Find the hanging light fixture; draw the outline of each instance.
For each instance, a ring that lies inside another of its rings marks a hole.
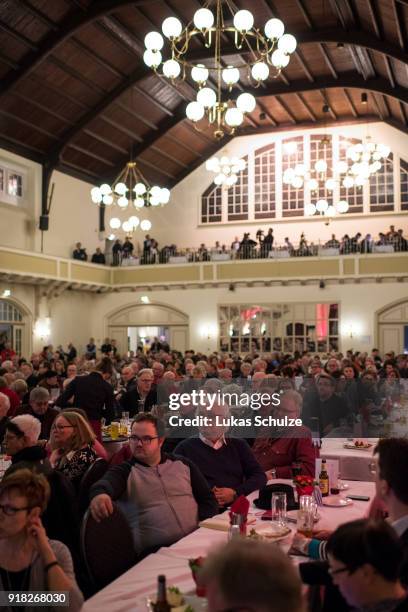
[[[120,208],[125,209],[132,206],[139,208],[154,206],[164,205],[168,203],[170,198],[170,191],[166,188],[162,188],[156,185],[151,186],[137,167],[136,162],[129,161],[114,181],[112,185],[105,183],[91,189],[91,200],[98,205],[103,204],[106,206],[116,205]]]
[[[215,156],[207,160],[206,165],[207,171],[214,173],[214,183],[217,185],[222,185],[228,188],[237,183],[238,179],[238,173],[246,169],[246,161],[237,157],[232,157],[230,159],[227,155],[223,155],[219,158]]]
[[[244,92],[235,99],[231,99],[232,88],[239,82],[243,69],[256,88],[271,76],[277,77],[290,61],[290,55],[295,51],[297,43],[293,35],[284,32],[286,26],[278,19],[270,19],[265,25],[263,31],[254,27],[254,17],[249,10],[239,10],[234,13],[228,0],[208,0],[203,8],[196,11],[191,22],[184,27],[180,20],[174,17],[169,17],[162,22],[162,32],[169,44],[170,58],[163,61],[162,51],[165,43],[162,34],[153,31],[147,34],[144,40],[146,49],[143,58],[146,65],[152,68],[155,72],[175,82],[179,79],[185,79],[188,74],[196,84],[198,89],[196,100],[191,101],[186,108],[186,115],[198,130],[197,124],[206,117],[209,123],[214,126],[214,137],[220,140],[226,133],[234,134],[237,127],[243,123],[246,114],[250,113],[256,108],[256,99],[252,94]],[[222,47],[223,39],[228,40],[232,33],[237,53],[248,53],[250,58],[247,63],[225,66],[222,60]],[[199,39],[207,49],[213,49],[213,56],[208,65],[193,61],[189,55],[190,47]],[[230,12],[232,25],[225,23],[223,15]],[[214,78],[214,89],[210,77]]]

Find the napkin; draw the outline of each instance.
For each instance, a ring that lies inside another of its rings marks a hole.
[[[234,501],[230,509],[229,517],[232,523],[232,518],[234,514],[240,515],[243,517],[241,522],[245,523],[247,521],[247,517],[250,505],[248,500],[245,496],[241,495]]]
[[[222,531],[229,531],[231,518],[228,513],[224,513],[204,520],[199,523],[200,527]],[[256,516],[248,516],[246,524],[251,525],[256,523]]]

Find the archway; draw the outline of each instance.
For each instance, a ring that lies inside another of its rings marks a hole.
[[[115,310],[107,315],[105,328],[109,337],[116,340],[119,352],[127,352],[130,348],[130,343],[134,342],[134,338],[140,337],[140,330],[147,330],[154,335],[158,335],[151,330],[158,329],[165,330],[165,337],[172,349],[183,352],[188,348],[189,340],[189,318],[187,314],[175,308],[160,303],[144,304],[137,303],[125,306]]]
[[[404,352],[408,353],[408,299],[403,299],[385,306],[376,313],[377,325],[377,341],[381,354],[393,350],[397,355]]]
[[[14,351],[19,355],[23,355],[28,357],[31,352],[31,317],[26,307],[14,299],[5,299],[3,297],[0,301],[0,346],[3,346],[4,342],[9,341]]]

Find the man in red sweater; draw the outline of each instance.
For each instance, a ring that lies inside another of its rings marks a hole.
[[[292,478],[292,463],[298,463],[301,468],[300,473],[315,477],[315,460],[319,455],[318,449],[313,445],[311,431],[305,426],[287,428],[275,437],[259,437],[255,440],[252,450],[257,460],[266,473],[267,477],[271,477],[270,470],[275,469],[277,478]],[[290,419],[296,419],[301,417],[302,407],[302,396],[294,390],[287,390],[281,397],[280,405],[274,410],[274,417],[281,420],[286,416]]]

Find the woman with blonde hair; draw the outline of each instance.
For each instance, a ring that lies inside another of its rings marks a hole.
[[[78,488],[81,480],[88,467],[96,460],[97,456],[93,446],[96,436],[88,422],[79,414],[73,411],[65,410],[57,416],[53,424],[51,432],[51,444],[52,452],[50,457],[50,461],[53,467],[63,473],[69,478],[76,488]]]
[[[4,477],[0,484],[0,591],[41,591],[48,592],[51,597],[48,601],[55,601],[56,605],[48,604],[51,609],[58,609],[58,600],[51,595],[60,592],[67,592],[67,608],[70,612],[79,611],[83,602],[83,598],[76,582],[71,555],[68,549],[61,541],[49,540],[40,518],[47,505],[50,494],[49,484],[44,476],[27,469],[20,469]],[[12,605],[6,606],[2,610],[10,611],[15,609]]]

